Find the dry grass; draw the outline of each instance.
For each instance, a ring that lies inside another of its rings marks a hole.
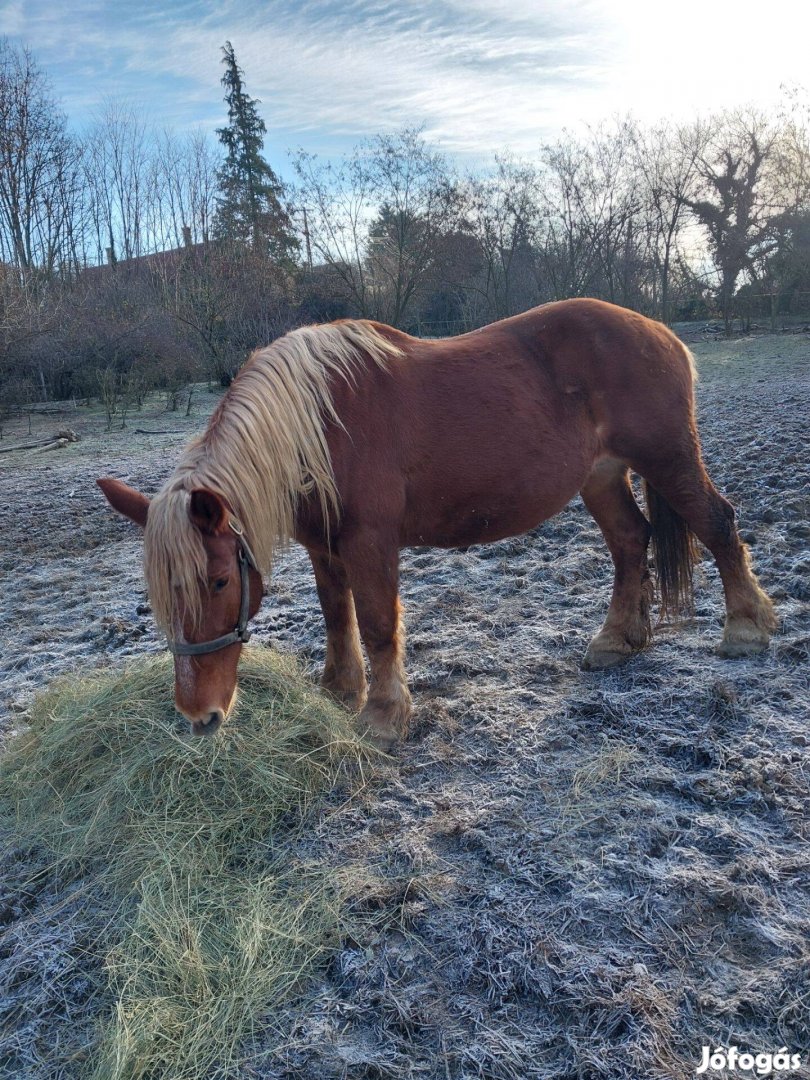
[[[295,844],[322,794],[339,784],[358,785],[373,755],[351,731],[349,717],[315,692],[292,663],[264,650],[250,650],[243,663],[238,717],[213,739],[191,739],[171,708],[171,663],[164,658],[134,664],[120,673],[63,681],[36,701],[29,730],[12,741],[0,766],[0,811],[12,842],[34,852],[32,876],[56,880],[61,891],[72,880],[106,910],[108,941],[113,943],[94,994],[107,1017],[94,1045],[77,1051],[98,1080],[169,1077],[176,1079],[232,1075],[258,1021],[267,1026],[267,1016],[340,941],[348,879],[333,875],[311,858],[296,857]]]
[[[810,772],[807,728],[810,645],[810,471],[807,411],[810,338],[698,344],[700,421],[706,460],[714,480],[735,505],[763,585],[778,603],[782,626],[767,655],[728,663],[713,654],[724,619],[720,581],[708,559],[698,568],[694,618],[656,626],[653,647],[619,670],[582,673],[577,663],[608,608],[614,570],[598,528],[578,501],[529,536],[467,551],[406,551],[402,577],[410,681],[417,713],[392,773],[350,800],[336,790],[299,829],[295,809],[269,829],[289,863],[290,881],[328,864],[349,875],[351,930],[315,978],[261,1018],[234,1055],[241,1080],[690,1080],[706,1044],[769,1051],[785,1046],[803,1055],[798,1077],[810,1078],[810,867]],[[0,566],[0,613],[10,633],[0,656],[0,702],[10,702],[9,725],[53,674],[159,647],[143,594],[141,538],[96,500],[94,477],[110,470],[112,443],[86,438],[43,472],[41,458],[2,476],[9,531]],[[29,1080],[87,1080],[90,1061],[70,1058],[97,1044],[91,1021],[113,998],[91,998],[109,980],[94,958],[112,951],[115,907],[90,878],[30,881],[30,850],[0,855],[0,1075]],[[277,569],[271,594],[252,623],[257,638],[299,656],[315,672],[325,660],[323,623],[306,554],[293,548]],[[170,443],[126,434],[115,446],[115,473],[150,493],[158,488],[189,432]]]

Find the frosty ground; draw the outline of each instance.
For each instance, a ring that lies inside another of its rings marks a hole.
[[[347,940],[329,968],[258,1037],[246,1076],[266,1078],[641,1078],[693,1076],[705,1045],[799,1052],[810,1063],[810,769],[808,720],[810,635],[810,464],[808,460],[810,337],[797,333],[719,342],[697,340],[699,420],[707,465],[716,484],[734,503],[761,582],[776,602],[782,626],[766,656],[730,663],[713,655],[722,624],[722,591],[712,562],[698,570],[695,618],[658,627],[652,647],[619,671],[583,673],[578,661],[607,611],[613,568],[600,534],[579,500],[528,536],[458,553],[423,549],[403,552],[402,581],[414,715],[410,737],[379,781],[360,800],[327,808],[311,839],[312,848],[338,865],[362,859],[373,871],[379,891],[358,895],[357,904],[395,907],[396,918],[364,940]],[[0,707],[6,736],[24,723],[27,703],[51,678],[161,648],[149,614],[141,576],[139,535],[106,507],[93,479],[111,474],[153,494],[217,399],[202,392],[190,420],[149,407],[122,432],[104,433],[101,417],[83,410],[33,418],[35,434],[71,427],[82,441],[59,451],[0,453],[0,618]],[[73,1046],[94,1019],[83,1010],[83,970],[98,962],[93,906],[50,895],[20,897],[12,855],[0,871],[0,1068],[9,1045],[32,1077],[81,1076],[81,1057],[58,1073],[36,1065],[39,1048],[64,1038]],[[295,549],[282,559],[255,626],[255,641],[300,656],[315,678],[323,655],[323,626],[307,558]],[[54,962],[75,972],[70,996],[48,976]],[[1,447],[25,439],[27,425],[5,428]]]

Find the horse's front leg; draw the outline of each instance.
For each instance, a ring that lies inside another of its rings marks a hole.
[[[398,591],[399,552],[396,544],[376,534],[364,533],[341,543],[341,554],[352,590],[360,631],[369,659],[371,679],[368,700],[360,715],[361,728],[366,730],[379,748],[388,750],[407,733],[407,723],[411,713],[411,700],[404,668],[404,635]]]
[[[325,664],[321,681],[323,688],[333,695],[348,708],[359,711],[366,701],[366,685],[365,668],[352,595],[342,562],[335,556],[325,556],[309,551],[327,631]]]

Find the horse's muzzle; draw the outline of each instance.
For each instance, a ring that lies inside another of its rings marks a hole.
[[[193,734],[199,736],[206,736],[213,735],[221,726],[225,719],[225,712],[221,709],[214,709],[195,720],[189,720],[191,728]]]

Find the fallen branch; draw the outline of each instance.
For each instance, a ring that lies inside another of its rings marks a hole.
[[[64,447],[68,445],[71,440],[64,438],[58,438],[52,441],[34,448],[34,452],[40,452]]]
[[[150,430],[139,428],[133,429],[133,433],[150,435],[167,434],[178,434],[182,433],[181,429],[170,429]]]
[[[35,443],[18,444],[10,446],[0,447],[0,454],[12,452],[19,450],[35,449],[42,444],[39,442],[33,442]]]
[[[0,453],[28,450],[36,451],[48,449],[61,448],[71,443],[78,442],[80,438],[75,432],[68,430],[63,430],[52,435],[29,442],[0,448]]]

